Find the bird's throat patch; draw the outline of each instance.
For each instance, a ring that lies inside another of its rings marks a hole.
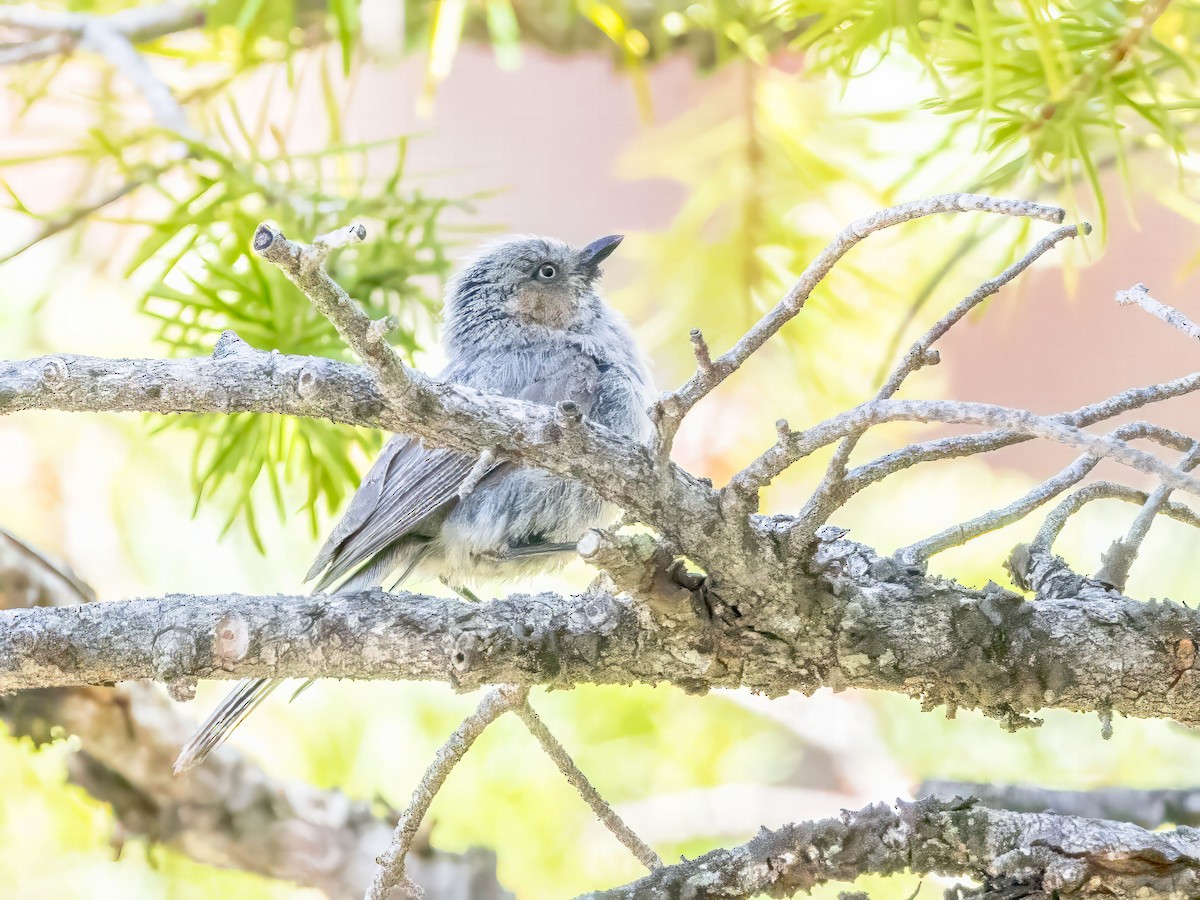
[[[519,290],[513,295],[508,304],[510,313],[523,322],[537,324],[558,329],[566,329],[572,322],[577,314],[577,304],[564,290],[542,288],[535,285],[530,285]]]

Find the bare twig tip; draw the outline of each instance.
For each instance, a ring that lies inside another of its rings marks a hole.
[[[690,332],[690,339],[693,345],[695,355],[699,369],[704,372],[711,368],[712,363],[709,349],[700,329],[692,329]]]
[[[263,253],[269,248],[275,239],[276,233],[268,224],[264,223],[258,226],[254,235],[253,242],[253,249],[258,253]]]
[[[397,317],[393,315],[389,315],[380,319],[371,321],[368,327],[367,334],[367,339],[373,344],[377,345],[385,342],[386,336],[398,328],[399,323]]]

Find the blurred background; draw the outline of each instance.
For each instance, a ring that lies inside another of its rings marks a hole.
[[[114,18],[139,5],[118,0],[0,5],[0,358],[17,359],[53,352],[135,357],[206,355],[226,327],[263,350],[344,356],[334,333],[280,275],[247,250],[256,223],[271,217],[297,240],[361,219],[371,238],[336,258],[332,273],[358,300],[400,316],[397,344],[424,371],[439,369],[438,320],[443,281],[479,243],[507,232],[546,233],[580,245],[609,232],[628,236],[607,267],[606,295],[631,321],[664,389],[689,376],[693,327],[720,353],[784,293],[806,264],[846,223],[897,202],[963,189],[1061,204],[1097,231],[1050,254],[940,342],[943,363],[911,378],[903,395],[987,401],[1053,413],[1196,370],[1200,354],[1183,336],[1112,296],[1136,282],[1195,318],[1200,195],[1195,186],[1197,3],[991,2],[604,2],[256,0],[149,9],[161,27],[131,36],[146,70],[129,70],[72,35],[63,13]],[[1043,727],[1013,733],[970,711],[949,720],[899,696],[825,692],[770,701],[737,692],[695,697],[665,686],[534,692],[533,703],[597,787],[666,860],[744,841],[759,829],[911,795],[925,778],[1034,783],[1058,788],[1191,786],[1198,743],[1167,722],[1123,720],[1105,742],[1096,718],[1050,712]],[[0,418],[0,527],[69,563],[103,601],[176,592],[292,592],[383,436],[322,423],[247,416],[170,418],[32,412]],[[963,213],[893,228],[855,249],[775,340],[691,414],[676,445],[676,462],[720,485],[773,441],[778,417],[802,428],[871,396],[900,352],[964,294],[1025,253],[1049,225]],[[177,850],[122,831],[108,807],[68,781],[67,764],[82,742],[63,729],[39,744],[0,727],[0,894],[6,897],[317,897],[316,891],[198,864]],[[517,721],[500,721],[456,770],[433,806],[430,840],[440,849],[494,848],[501,882],[520,898],[558,898],[635,879],[640,867],[600,826]],[[269,772],[402,807],[436,748],[478,700],[441,685],[321,682],[292,704],[275,697],[233,739]],[[1017,497],[1073,459],[1069,449],[1032,443],[984,457],[912,468],[860,494],[835,520],[884,554]],[[1175,522],[1156,522],[1128,588],[1131,596],[1193,599],[1197,537]],[[930,568],[970,584],[1009,583],[1001,561],[1041,523],[1038,516],[935,558]],[[1056,548],[1085,573],[1137,511],[1104,502],[1074,518]],[[794,468],[765,495],[764,512],[797,511],[824,469],[827,453]],[[857,885],[878,899],[940,896],[943,884],[904,876]],[[895,424],[862,440],[855,461],[942,431]],[[1197,434],[1195,399],[1180,398],[1142,415]],[[595,574],[580,563],[538,586],[579,591]],[[227,688],[211,683],[181,713],[199,719]],[[1102,464],[1095,476],[1145,482]]]

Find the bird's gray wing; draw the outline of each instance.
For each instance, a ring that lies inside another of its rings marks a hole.
[[[314,590],[324,590],[369,563],[421,523],[426,518],[454,500],[478,457],[454,451],[426,449],[419,440],[397,435],[390,440],[362,482],[345,513],[318,554],[305,579],[319,578]],[[575,352],[561,357],[509,353],[494,365],[478,357],[460,371],[453,366],[442,373],[441,380],[461,382],[532,402],[553,406],[564,399],[576,402],[586,416],[593,411],[601,371],[595,359]],[[481,484],[507,467],[500,463],[481,479]]]
[[[476,457],[454,451],[426,449],[418,440],[399,435],[390,440],[362,482],[345,513],[318,554],[306,577],[306,581],[321,576],[314,590],[322,590],[369,562],[395,542],[408,534],[425,518],[456,498],[460,487],[475,463]]]

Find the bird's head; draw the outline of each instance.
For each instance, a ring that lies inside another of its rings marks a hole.
[[[586,328],[599,314],[600,301],[593,287],[601,273],[600,265],[616,248],[624,236],[610,234],[579,250],[555,239],[540,237],[519,237],[505,239],[486,248],[451,281],[448,291],[446,313],[448,335],[453,341],[453,333],[470,334],[477,339],[500,338],[527,328],[530,333],[544,333],[544,329],[559,331],[577,331]]]

